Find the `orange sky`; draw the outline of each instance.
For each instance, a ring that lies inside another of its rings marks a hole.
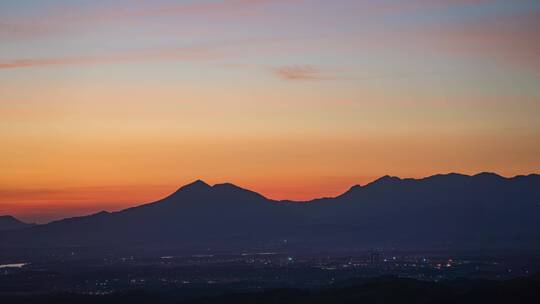
[[[93,1],[81,6],[60,0],[50,0],[37,3],[0,2],[0,214],[12,214],[27,220],[40,222],[107,209],[113,210],[159,199],[183,185],[199,178],[212,183],[231,182],[275,199],[307,199],[340,194],[355,184],[363,184],[387,174],[403,177],[418,177],[451,172],[473,174],[489,170],[507,176],[540,172],[540,60],[539,1],[390,1],[244,0],[188,1],[173,5],[160,1],[119,2]]]

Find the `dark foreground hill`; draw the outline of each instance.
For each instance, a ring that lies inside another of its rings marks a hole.
[[[421,304],[448,303],[493,303],[538,303],[540,299],[540,281],[537,276],[506,281],[460,280],[438,282],[440,283],[418,281],[407,279],[387,278],[373,279],[369,281],[360,283],[352,283],[325,288],[308,290],[294,289],[285,289],[229,294],[199,299],[183,300],[180,295],[172,296],[146,292],[141,290],[103,295],[58,294],[40,295],[0,296],[2,303],[11,303],[40,304],[53,303],[57,304],[66,303],[98,303],[102,304],[111,303],[148,303],[219,304],[232,303],[236,304],[251,303],[267,304],[274,303],[288,304],[308,303],[312,304],[323,303],[389,303],[416,303]]]
[[[175,247],[184,249],[227,250],[270,249],[286,246],[290,248],[325,251],[370,248],[430,249],[455,250],[540,250],[540,175],[534,175],[505,178],[495,174],[485,173],[473,176],[456,174],[438,175],[422,179],[403,179],[387,176],[365,186],[355,186],[340,196],[304,202],[274,201],[254,192],[229,184],[219,184],[212,186],[200,181],[184,186],[169,196],[156,202],[112,213],[102,212],[93,215],[67,219],[20,230],[0,233],[0,248],[33,248],[75,246],[93,246],[117,248],[134,246],[145,247]]]

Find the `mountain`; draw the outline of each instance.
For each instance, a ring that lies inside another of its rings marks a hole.
[[[491,173],[482,173],[474,176],[455,174],[437,175],[421,179],[404,179],[386,176],[364,186],[354,186],[342,195],[305,202],[281,201],[270,200],[259,194],[231,184],[218,184],[211,186],[200,180],[182,187],[162,200],[112,213],[102,212],[87,216],[66,219],[22,230],[0,233],[0,247],[28,247],[97,246],[114,248],[135,246],[148,248],[171,247],[186,249],[238,250],[259,249],[290,249],[323,251],[378,248],[462,250],[540,250],[540,174],[507,178]]]
[[[10,230],[14,230],[29,227],[33,225],[34,224],[28,224],[21,221],[12,216],[8,215],[3,215],[5,216],[0,216],[0,231]]]

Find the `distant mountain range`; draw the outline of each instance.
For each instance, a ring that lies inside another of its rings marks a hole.
[[[155,202],[111,213],[105,211],[92,215],[65,219],[42,225],[24,226],[20,229],[0,232],[0,248],[37,248],[71,246],[96,246],[113,248],[135,246],[142,247],[173,247],[186,249],[225,250],[291,249],[324,251],[379,248],[384,249],[475,250],[540,250],[540,174],[507,178],[491,173],[482,173],[474,176],[455,174],[437,175],[421,179],[404,179],[386,176],[364,186],[354,186],[342,195],[305,202],[281,201],[270,200],[259,194],[231,184],[218,184],[211,186],[200,180],[182,187],[169,196]]]
[[[30,227],[34,225],[35,224],[31,224],[25,223],[19,220],[14,217],[9,215],[4,215],[6,216],[0,216],[0,231],[11,230],[15,230]]]

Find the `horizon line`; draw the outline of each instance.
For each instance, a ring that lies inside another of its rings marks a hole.
[[[539,176],[539,173],[518,174],[513,176],[505,176],[495,172],[484,171],[474,174],[468,174],[453,172],[433,174],[418,178],[408,177],[400,177],[387,174],[382,176],[362,185],[360,184],[354,184],[351,186],[344,192],[331,196],[316,197],[311,199],[303,200],[279,199],[272,199],[260,193],[229,182],[222,182],[210,184],[199,178],[194,181],[181,186],[169,194],[155,200],[134,204],[118,210],[113,210],[111,211],[104,209],[94,212],[81,215],[69,216],[62,218],[41,223],[29,223],[32,224],[43,225],[60,221],[67,219],[77,218],[95,215],[105,213],[114,213],[155,203],[170,197],[179,191],[195,184],[201,183],[212,189],[216,186],[228,185],[247,191],[260,195],[265,199],[277,203],[289,203],[308,204],[315,201],[329,199],[334,199],[340,197],[357,187],[363,188],[388,178],[400,181],[421,181],[432,178],[442,176],[479,177],[477,176],[489,175],[506,180],[511,180],[517,178],[524,177]],[[0,214],[0,217],[9,216],[21,221],[20,218],[10,214]]]

